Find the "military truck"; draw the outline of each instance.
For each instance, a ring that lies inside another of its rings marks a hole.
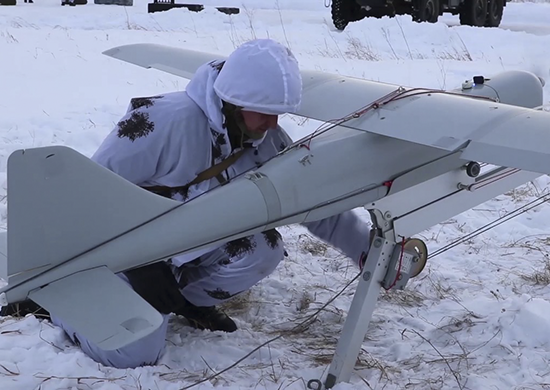
[[[411,15],[414,21],[435,23],[443,13],[459,14],[461,24],[480,27],[498,27],[501,21],[506,0],[332,0],[331,9],[333,23],[338,30],[344,30],[349,23],[360,20],[366,17],[377,17],[401,15]]]

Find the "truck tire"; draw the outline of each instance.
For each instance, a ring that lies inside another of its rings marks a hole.
[[[412,14],[413,21],[418,22],[425,22],[436,23],[440,14],[440,4],[439,0],[418,0]]]
[[[486,27],[499,27],[502,17],[504,8],[504,0],[488,0],[487,13],[485,24]]]
[[[358,3],[354,0],[332,0],[331,11],[332,20],[334,25],[337,29],[343,31],[349,22],[361,20],[365,17],[365,14]]]
[[[488,0],[465,0],[461,7],[460,14],[460,24],[464,25],[468,25],[478,27],[484,27],[487,16]]]

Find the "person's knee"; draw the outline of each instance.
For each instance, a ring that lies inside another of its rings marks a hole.
[[[258,260],[256,263],[255,270],[257,274],[266,276],[272,273],[283,259],[285,254],[284,243],[279,233],[274,228],[272,230],[262,233],[264,240],[265,240],[263,244],[255,254]]]
[[[90,342],[84,337],[78,334],[69,326],[58,318],[52,316],[52,323],[63,328],[70,339],[89,357],[93,360],[106,366],[117,368],[134,368],[142,366],[155,365],[165,350],[165,340],[168,322],[168,316],[165,316],[163,324],[157,329],[148,335],[122,348],[108,351],[100,349],[98,346]]]
[[[123,369],[128,368],[134,368],[142,366],[150,366],[156,364],[164,351],[165,347],[165,337],[159,337],[154,334],[148,336],[129,345],[119,349],[107,351],[101,349],[85,340],[79,340],[78,336],[73,334],[72,338],[76,345],[80,347],[83,352],[93,360],[106,366]]]
[[[131,353],[124,349],[109,351],[110,353],[105,356],[90,356],[95,360],[104,365],[120,369],[133,368],[144,366],[151,366],[156,364],[164,351],[165,347],[165,343],[152,345],[144,345],[137,349],[133,349]],[[99,357],[99,361],[94,357]]]

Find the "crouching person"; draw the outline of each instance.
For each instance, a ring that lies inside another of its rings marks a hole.
[[[270,39],[259,39],[242,44],[225,60],[215,60],[200,66],[185,90],[155,96],[132,99],[125,115],[106,138],[91,159],[138,186],[182,202],[187,202],[213,188],[264,163],[289,145],[292,140],[278,122],[279,115],[296,112],[302,99],[302,81],[297,61],[289,49]],[[122,368],[155,364],[164,352],[168,318],[171,312],[183,316],[195,328],[217,331],[234,332],[238,328],[234,320],[218,308],[220,304],[247,290],[272,273],[285,256],[284,243],[277,230],[272,229],[196,253],[175,256],[166,262],[160,262],[119,274],[133,289],[164,316],[164,322],[156,332],[117,351],[102,351],[65,323],[62,318],[52,318],[53,323],[63,328],[74,342],[93,359],[105,365]],[[369,225],[350,211],[323,220],[303,224],[316,236],[344,252],[348,257],[357,262],[369,250]],[[208,170],[210,175],[201,174]],[[210,167],[216,167],[214,174]]]

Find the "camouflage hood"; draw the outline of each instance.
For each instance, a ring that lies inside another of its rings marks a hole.
[[[301,102],[302,88],[301,76],[297,61],[289,49],[271,39],[257,39],[246,43],[237,48],[228,58],[214,84],[214,88],[218,96],[225,101],[247,110],[272,115],[278,115],[296,112]]]
[[[246,110],[275,115],[296,112],[300,105],[302,92],[302,81],[297,62],[291,52],[283,46],[269,39],[260,39],[248,42],[242,45],[225,60],[215,60],[201,66],[189,83],[186,89],[188,95],[203,111],[208,119],[212,135],[212,139],[216,152],[216,161],[220,161],[228,156],[231,152],[231,147],[227,130],[224,125],[225,119],[222,110],[222,100]],[[261,139],[252,141],[254,146],[259,145],[265,137]]]
[[[218,97],[213,88],[213,84],[217,77],[223,61],[214,61],[203,65],[198,69],[194,76],[188,84],[186,91],[189,96],[202,110],[208,119],[211,133],[212,142],[216,152],[214,157],[216,163],[228,157],[231,152],[231,147],[227,130],[224,126],[224,117],[222,113],[222,100]]]

